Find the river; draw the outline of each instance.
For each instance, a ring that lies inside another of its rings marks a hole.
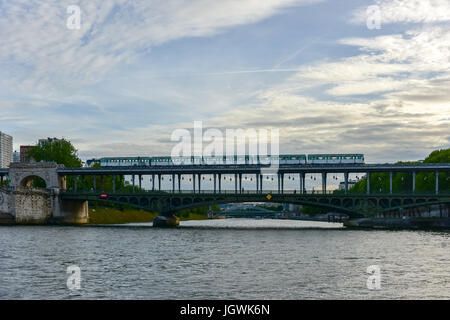
[[[153,229],[150,224],[137,224],[110,226],[61,227],[55,226],[0,226],[0,299],[450,299],[450,232],[417,231],[349,230],[336,223],[279,220],[223,219],[225,220],[183,221],[178,229]],[[68,290],[67,267],[75,265],[80,268],[80,290]],[[366,283],[369,276],[367,268],[375,265],[380,269],[380,289],[369,290]]]

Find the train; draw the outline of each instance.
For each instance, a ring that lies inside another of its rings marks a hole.
[[[273,164],[277,163],[281,165],[288,164],[297,164],[301,165],[312,164],[364,164],[364,154],[292,154],[287,155],[272,156],[270,155],[263,156],[257,155],[235,155],[230,157],[226,156],[205,156],[173,157],[168,156],[160,157],[105,157],[97,159],[92,159],[85,161],[88,168],[98,163],[101,167],[120,166],[148,166],[195,165],[221,165],[225,164],[232,165],[246,165]]]

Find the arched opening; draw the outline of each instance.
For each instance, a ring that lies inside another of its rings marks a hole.
[[[141,198],[139,202],[140,202],[140,206],[147,207],[149,205],[149,201],[148,199],[144,197],[145,198]]]
[[[47,186],[45,180],[42,178],[41,177],[32,175],[32,176],[25,177],[21,182],[20,185],[20,187],[31,188],[46,188]]]

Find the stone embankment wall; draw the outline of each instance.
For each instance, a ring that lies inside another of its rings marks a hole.
[[[52,208],[50,198],[50,196],[47,192],[39,190],[30,189],[28,190],[21,190],[13,192],[15,200],[15,219],[16,223],[21,224],[45,224],[52,215]]]
[[[8,189],[0,189],[0,224],[83,224],[88,223],[88,201],[73,201],[61,200],[57,194],[45,190],[26,188],[20,188],[16,190]]]

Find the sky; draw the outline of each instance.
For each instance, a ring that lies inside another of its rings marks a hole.
[[[433,150],[450,146],[450,0],[224,0],[220,1],[208,0],[42,0],[0,0],[0,130],[13,136],[15,150],[45,137],[63,137],[73,142],[83,159],[105,156],[146,156],[169,155],[175,143],[170,139],[174,130],[193,127],[194,121],[202,121],[204,128],[233,129],[278,129],[280,133],[280,152],[300,154],[319,153],[364,153],[368,163],[423,159]],[[80,8],[80,29],[67,27],[74,12],[66,9],[72,4]]]

